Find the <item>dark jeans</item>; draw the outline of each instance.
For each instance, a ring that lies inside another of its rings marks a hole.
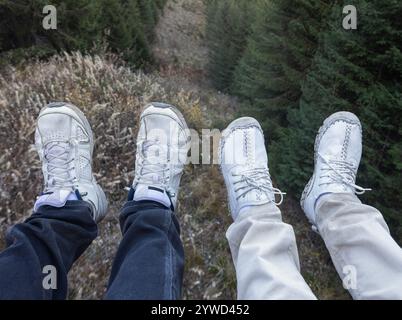
[[[97,236],[97,226],[91,218],[91,207],[84,201],[70,201],[62,208],[43,206],[26,221],[13,227],[7,235],[7,247],[0,255],[0,299],[65,299],[67,295],[67,274],[75,260],[80,256]],[[105,299],[180,299],[184,262],[184,254],[180,236],[179,224],[172,210],[153,202],[138,202],[130,201],[123,207],[120,217],[120,224],[123,235],[113,266]],[[44,267],[49,265],[55,267],[57,278],[57,289],[45,287],[42,282],[48,283],[50,273]]]

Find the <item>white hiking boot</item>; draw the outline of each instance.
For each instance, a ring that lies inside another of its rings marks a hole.
[[[279,206],[282,202],[284,193],[273,187],[268,167],[268,160],[263,133],[260,125],[255,119],[246,117],[233,121],[222,134],[219,153],[221,168],[227,189],[230,209],[233,219],[236,219],[239,214],[245,209],[255,206],[260,206],[269,203],[274,203]],[[280,195],[280,200],[275,203],[275,195]]]
[[[90,125],[82,112],[75,106],[65,103],[53,103],[42,109],[38,117],[35,138],[36,148],[41,160],[45,186],[43,193],[36,201],[34,211],[44,205],[62,208],[68,200],[83,200],[91,204],[92,208],[93,219],[98,222],[107,214],[107,201],[104,192],[96,182],[92,172],[92,159],[94,144],[93,134]]]
[[[316,223],[316,218],[315,207],[318,199],[323,195],[333,193],[345,193],[362,194],[367,191],[372,190],[360,187],[356,185],[356,177],[362,154],[362,129],[360,121],[354,114],[347,112],[339,112],[332,115],[324,121],[323,125],[320,129],[315,144],[315,166],[313,175],[306,187],[302,195],[301,202],[301,206],[309,220],[314,226]]]
[[[173,106],[161,103],[151,103],[144,108],[140,118],[140,127],[137,139],[137,148],[135,172],[135,176],[132,187],[134,191],[134,201],[156,201],[175,211],[177,201],[180,182],[184,167],[187,161],[187,156],[190,146],[190,134],[185,120],[182,114]]]

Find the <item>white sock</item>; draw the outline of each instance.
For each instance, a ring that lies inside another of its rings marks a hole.
[[[133,201],[154,201],[159,203],[169,208],[171,207],[171,201],[165,190],[161,189],[161,188],[156,186],[142,185],[141,184],[136,187]]]

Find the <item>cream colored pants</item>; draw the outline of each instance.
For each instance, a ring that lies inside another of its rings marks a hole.
[[[355,195],[347,194],[328,194],[319,199],[317,206],[317,225],[320,233],[329,251],[335,266],[344,284],[354,299],[402,299],[402,250],[389,234],[389,230],[380,212],[372,207],[363,205]],[[268,204],[260,207],[250,207],[249,211],[243,212],[231,226],[227,232],[227,236],[230,246],[236,271],[238,286],[238,299],[317,299],[300,274],[299,258],[293,228],[282,221],[280,210],[273,204]]]

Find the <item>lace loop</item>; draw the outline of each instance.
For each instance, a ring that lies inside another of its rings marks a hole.
[[[372,189],[359,186],[355,184],[357,168],[353,164],[346,161],[338,160],[329,160],[327,159],[319,153],[318,154],[319,156],[324,162],[327,167],[322,169],[326,174],[322,174],[319,178],[327,178],[331,181],[324,183],[319,184],[321,185],[326,184],[339,183],[343,184],[352,188],[357,195],[363,194],[367,191],[371,191]]]
[[[137,149],[139,151],[140,169],[140,174],[136,175],[137,183],[141,182],[147,184],[155,185],[156,184],[162,187],[167,190],[167,186],[168,182],[170,169],[168,163],[168,158],[167,154],[168,150],[162,148],[161,144],[159,140],[155,139],[156,140],[149,140],[142,142],[138,144]]]
[[[246,171],[239,174],[232,173],[232,176],[241,178],[233,183],[239,187],[235,188],[235,192],[241,194],[238,194],[236,199],[238,200],[242,197],[246,196],[250,192],[256,190],[266,194],[269,200],[271,194],[280,196],[279,202],[276,202],[274,198],[273,202],[278,206],[283,203],[285,193],[281,192],[278,188],[274,188],[272,184],[271,179],[269,172],[266,168],[259,168]]]
[[[74,169],[70,164],[75,160],[70,157],[70,143],[65,141],[59,142],[51,142],[45,145],[44,152],[44,158],[46,162],[48,178],[48,182],[46,187],[45,192],[53,191],[56,189],[65,189],[74,188],[74,183],[76,178],[71,176],[70,171]]]

